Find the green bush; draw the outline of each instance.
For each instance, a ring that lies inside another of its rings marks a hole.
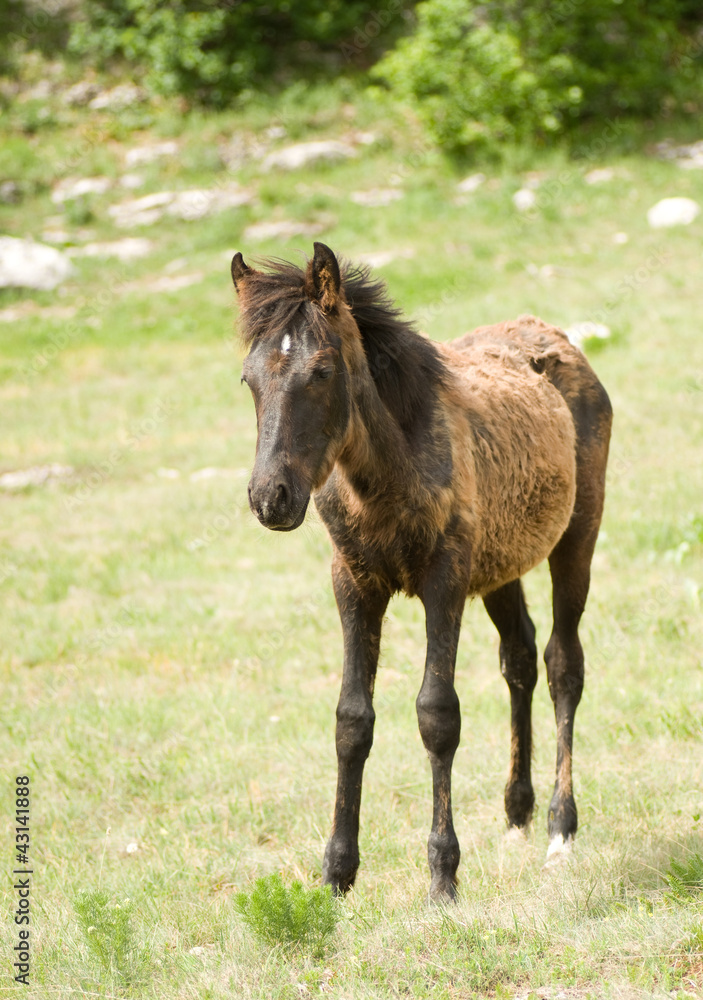
[[[413,35],[404,39],[375,67],[375,75],[389,82],[405,98],[416,102],[436,141],[452,151],[558,133],[580,119],[631,114],[657,114],[664,100],[687,86],[700,68],[703,43],[696,43],[691,33],[702,16],[687,0],[663,0],[655,6],[645,0],[565,0],[527,4],[520,0],[485,3],[478,0],[428,0],[417,7],[418,27]]]
[[[354,59],[376,53],[381,40],[390,45],[403,22],[400,0],[293,0],[270,0],[265,4],[226,0],[179,0],[166,4],[158,0],[83,0],[72,30],[69,49],[93,65],[104,66],[116,58],[124,59],[145,71],[144,83],[158,94],[182,93],[216,105],[224,105],[243,89],[280,83],[281,75],[292,69],[310,74],[326,64],[338,69]]]
[[[306,889],[299,880],[286,887],[279,873],[256,880],[252,894],[237,893],[234,900],[236,908],[252,931],[269,945],[296,946],[316,956],[323,954],[338,921],[338,911],[329,886]]]
[[[672,859],[669,869],[666,875],[666,880],[670,889],[669,897],[676,901],[681,902],[696,900],[703,901],[703,856],[694,853],[686,862],[680,862]]]
[[[90,954],[99,964],[104,975],[115,978],[119,984],[127,986],[137,983],[143,978],[149,959],[148,953],[137,941],[133,924],[134,904],[129,899],[113,900],[105,890],[85,891],[74,903],[74,908]]]

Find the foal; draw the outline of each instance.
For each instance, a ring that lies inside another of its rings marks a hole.
[[[353,885],[359,864],[358,833],[363,768],[372,745],[375,714],[372,701],[383,617],[393,592],[420,597],[426,612],[427,650],[424,677],[416,703],[420,732],[432,766],[433,816],[428,849],[432,898],[453,899],[460,852],[452,821],[451,769],[460,734],[460,709],[454,686],[455,658],[466,597],[480,596],[500,635],[500,667],[510,689],[512,738],[505,804],[509,827],[525,828],[535,803],[531,777],[531,699],[537,676],[535,630],[526,606],[519,577],[548,557],[553,584],[553,630],[544,654],[557,725],[556,781],[548,815],[549,854],[569,848],[577,827],[571,764],[574,717],[583,687],[584,657],[577,630],[587,597],[591,561],[602,513],[611,413],[609,399],[582,353],[560,331],[531,316],[476,330],[450,343],[433,343],[413,331],[366,268],[340,265],[330,248],[317,242],[306,272],[284,262],[269,262],[265,271],[250,269],[238,252],[232,262],[232,277],[240,298],[243,340],[249,349],[242,371],[255,401],[258,430],[256,457],[248,492],[251,509],[266,528],[289,532],[303,522],[311,493],[333,544],[332,577],[344,635],[344,669],[337,715],[338,782],[333,827],[324,855],[323,881],[342,893]]]

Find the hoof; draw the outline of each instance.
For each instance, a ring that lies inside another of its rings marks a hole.
[[[519,847],[526,846],[528,842],[526,826],[510,826],[503,836],[503,842],[505,846],[510,847],[514,846]]]
[[[456,885],[451,881],[442,878],[442,880],[432,881],[429,893],[429,903],[436,905],[449,905],[456,901],[457,894]]]
[[[572,852],[574,840],[573,836],[567,836],[566,839],[560,834],[556,834],[550,842],[545,863],[544,868],[550,868],[560,864],[567,860]]]

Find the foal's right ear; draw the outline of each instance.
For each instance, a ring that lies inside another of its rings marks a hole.
[[[240,284],[247,273],[251,271],[251,269],[244,261],[241,252],[237,252],[234,256],[231,263],[231,272],[232,278],[235,288],[238,293],[240,290]]]

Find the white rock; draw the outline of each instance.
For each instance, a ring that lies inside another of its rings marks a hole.
[[[70,256],[103,257],[115,257],[123,261],[133,260],[148,255],[153,249],[153,242],[143,237],[128,237],[116,241],[87,243],[85,246],[72,248],[67,251]]]
[[[457,185],[457,190],[461,193],[471,193],[477,190],[486,180],[486,175],[480,172],[471,175],[467,177]]]
[[[140,165],[150,163],[160,158],[173,156],[177,154],[179,147],[176,141],[170,140],[137,147],[128,150],[125,155],[125,165],[130,168]]]
[[[41,232],[41,240],[46,243],[67,245],[73,242],[73,235],[66,230],[56,229],[47,229]]]
[[[166,206],[170,204],[174,197],[174,192],[158,192],[141,198],[123,202],[110,206],[107,211],[118,226],[126,228],[136,226],[150,224],[157,221],[165,212]]]
[[[415,252],[411,247],[398,250],[370,252],[357,254],[355,256],[359,262],[367,264],[373,268],[379,268],[387,265],[398,258],[407,259],[414,258]]]
[[[264,170],[276,169],[289,170],[297,169],[313,163],[328,162],[333,162],[354,157],[356,153],[352,146],[337,140],[321,140],[301,143],[270,153],[263,159],[262,166]]]
[[[662,199],[647,211],[647,219],[651,228],[662,228],[680,225],[688,225],[693,222],[700,212],[700,207],[694,200],[684,197],[675,197]]]
[[[534,191],[528,188],[522,188],[514,193],[512,199],[515,206],[520,212],[528,211],[536,205],[537,197]]]
[[[136,199],[123,202],[109,207],[108,212],[118,226],[125,228],[152,224],[167,214],[189,221],[201,218],[208,214],[249,203],[252,199],[252,194],[235,184],[220,188],[208,189],[194,189],[175,192],[159,192]]]
[[[349,195],[350,199],[355,203],[365,207],[382,207],[387,205],[394,201],[399,200],[403,197],[403,192],[395,188],[377,188],[364,191],[359,191],[353,192]]]
[[[143,186],[146,180],[144,176],[138,173],[131,172],[123,175],[120,179],[120,185],[124,188],[130,190]]]
[[[111,187],[111,178],[103,177],[93,177],[78,179],[66,179],[60,182],[52,192],[51,199],[54,204],[60,204],[90,194],[103,194]]]
[[[76,106],[85,105],[96,96],[100,93],[100,88],[95,82],[85,80],[77,83],[66,90],[62,95],[62,99],[65,104],[72,106]]]
[[[0,237],[0,287],[22,287],[43,290],[52,290],[69,277],[74,269],[67,255],[55,248],[31,241],[8,237]]]
[[[31,486],[41,485],[52,479],[61,479],[70,477],[74,472],[74,468],[67,466],[62,466],[56,462],[46,466],[37,466],[10,472],[0,475],[0,489],[7,490],[16,490]]]
[[[131,842],[126,845],[125,850],[127,854],[131,854],[136,853],[139,849],[139,845],[135,842]]]
[[[593,338],[602,339],[608,339],[611,335],[611,330],[607,325],[591,321],[581,321],[565,328],[564,331],[571,343],[580,348],[586,340]]]
[[[609,181],[615,176],[615,171],[611,168],[595,168],[587,173],[584,177],[585,182],[590,185],[598,184]]]
[[[325,227],[323,223],[313,223],[290,220],[282,220],[256,223],[249,226],[243,231],[243,239],[257,242],[266,240],[289,239],[298,236],[312,236],[317,235],[323,231]]]
[[[146,94],[142,89],[132,83],[127,83],[116,86],[110,90],[101,92],[89,102],[89,107],[93,110],[122,110],[136,103],[146,100]]]

